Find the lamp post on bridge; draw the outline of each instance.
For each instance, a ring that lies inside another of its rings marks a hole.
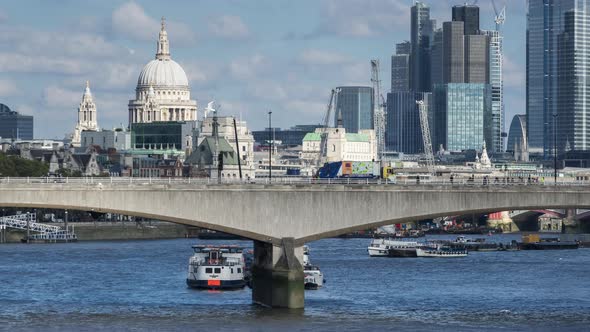
[[[271,118],[272,120],[272,111],[268,111],[269,123],[269,134],[268,138],[269,144],[268,143],[269,152],[269,182],[271,182],[272,178],[272,150],[273,146],[272,135],[272,123]]]
[[[557,183],[557,155],[556,136],[556,120],[558,115],[557,113],[553,113],[552,115],[553,119],[553,144],[554,174],[554,184],[556,187]]]

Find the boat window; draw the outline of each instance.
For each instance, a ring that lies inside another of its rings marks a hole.
[[[215,273],[221,273],[221,268],[216,268],[214,269]]]
[[[231,269],[231,273],[233,274],[234,273],[234,269],[232,267]]]
[[[205,273],[210,273],[208,274],[213,273],[213,269],[211,268],[206,268],[205,271]]]
[[[239,273],[243,272],[241,271],[242,269],[241,268],[237,268],[237,272]]]

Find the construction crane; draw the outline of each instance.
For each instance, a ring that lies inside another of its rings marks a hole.
[[[319,167],[323,166],[322,161],[326,153],[327,149],[328,128],[330,119],[332,116],[332,112],[334,101],[336,96],[339,91],[336,89],[332,89],[329,102],[327,108],[322,126],[320,132],[320,147],[319,154],[316,161],[316,166]]]
[[[381,94],[381,82],[379,78],[379,60],[372,59],[371,62],[371,81],[373,85],[374,99],[374,107],[373,114],[374,128],[376,137],[377,149],[377,153],[379,160],[383,161],[383,156],[385,149],[385,135],[386,119],[385,102],[383,97]]]
[[[433,153],[432,144],[430,133],[428,117],[427,113],[426,106],[422,100],[417,100],[416,103],[418,105],[420,122],[422,134],[424,147],[424,153],[426,161],[428,171],[431,175],[435,175],[435,162]]]
[[[494,20],[496,25],[496,31],[500,31],[501,26],[505,23],[506,17],[506,5],[504,5],[502,9],[498,11],[494,0],[491,1],[494,10],[495,16]]]

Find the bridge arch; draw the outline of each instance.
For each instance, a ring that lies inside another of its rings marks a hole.
[[[0,206],[28,207],[82,210],[100,212],[108,212],[163,220],[175,223],[201,227],[237,235],[247,238],[280,246],[283,238],[293,238],[296,245],[357,230],[384,225],[458,214],[491,212],[506,210],[527,210],[581,208],[590,208],[590,186],[545,186],[541,185],[511,186],[422,185],[416,186],[386,185],[290,185],[230,184],[226,185],[178,184],[115,184],[111,185],[77,184],[0,184]]]

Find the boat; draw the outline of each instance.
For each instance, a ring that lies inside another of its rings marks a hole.
[[[499,244],[491,242],[486,242],[486,239],[484,238],[469,239],[464,236],[458,236],[455,241],[450,242],[450,247],[454,249],[464,249],[468,251],[499,251]]]
[[[205,289],[237,289],[242,288],[246,285],[245,274],[245,269],[244,248],[236,246],[218,246],[197,245],[192,246],[194,253],[189,260],[188,273],[186,281],[188,286],[192,288]]]
[[[390,239],[374,239],[371,243],[368,248],[368,252],[370,257],[416,257],[416,248],[422,246],[422,244],[415,241],[394,240]]]
[[[522,242],[517,243],[519,250],[553,250],[574,249],[578,249],[580,245],[578,241],[563,241],[559,238],[542,238],[537,234],[522,235]]]
[[[447,258],[462,257],[466,257],[468,254],[467,250],[463,249],[454,249],[450,247],[446,246],[437,246],[435,247],[428,247],[416,248],[417,257]]]
[[[304,246],[303,250],[304,252],[303,258],[304,270],[304,288],[307,290],[316,290],[321,287],[322,287],[325,281],[323,274],[318,266],[311,264],[309,257],[309,251],[310,251],[308,246]]]

